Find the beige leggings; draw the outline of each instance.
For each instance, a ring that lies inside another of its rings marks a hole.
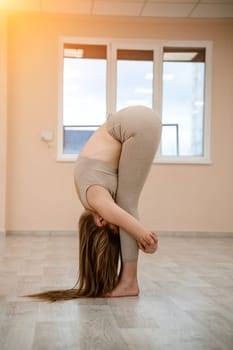
[[[161,121],[151,109],[145,107],[139,106],[137,107],[130,107],[110,115],[107,124],[108,131],[111,135],[122,143],[122,147],[118,170],[118,184],[116,196],[116,203],[122,208],[138,219],[138,204],[140,195],[153,161],[160,140],[161,132]],[[120,228],[121,251],[123,261],[130,261],[137,260],[138,256],[138,249],[137,242],[126,232]]]

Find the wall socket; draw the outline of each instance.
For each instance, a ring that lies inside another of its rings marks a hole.
[[[41,140],[45,142],[51,142],[53,139],[53,132],[50,130],[42,130],[41,133]]]

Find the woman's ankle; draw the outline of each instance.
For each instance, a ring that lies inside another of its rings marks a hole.
[[[122,264],[122,268],[120,276],[121,279],[129,279],[133,280],[137,279],[137,260],[133,260],[135,261],[124,261]]]

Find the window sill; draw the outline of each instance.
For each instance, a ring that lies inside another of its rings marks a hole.
[[[153,163],[160,164],[181,164],[185,165],[189,164],[206,165],[210,165],[212,164],[212,160],[208,158],[200,157],[160,157],[158,156],[155,158]],[[78,156],[78,154],[64,154],[57,156],[56,162],[75,162]]]
[[[64,154],[62,155],[58,155],[56,159],[57,162],[75,162],[78,156],[78,154]]]
[[[189,164],[206,165],[210,165],[212,164],[212,160],[208,157],[187,157],[183,156],[177,157],[162,156],[164,157],[158,156],[157,156],[154,161],[154,163],[161,164]]]

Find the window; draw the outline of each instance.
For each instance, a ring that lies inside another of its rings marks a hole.
[[[153,88],[152,84],[153,80],[153,50],[128,50],[118,49],[117,52],[117,91],[116,89],[117,99],[116,110],[119,110],[130,105],[144,105],[148,107],[152,108],[153,100]]]
[[[106,86],[107,64],[107,47],[103,45],[92,45],[64,44],[63,88],[63,154],[76,154],[78,153],[97,127],[105,121],[106,111]]]
[[[204,152],[203,145],[204,117],[204,98],[205,76],[205,49],[201,48],[186,48],[164,47],[163,52],[163,70],[162,121],[164,125],[163,130],[161,144],[161,156],[181,156],[202,157]]]
[[[98,126],[105,122],[107,114],[130,105],[144,105],[154,108],[161,116],[163,125],[161,143],[157,155],[157,162],[184,162],[209,163],[210,125],[210,62],[211,44],[207,42],[166,42],[144,41],[140,43],[136,41],[121,41],[107,40],[99,41],[89,39],[75,42],[64,39],[61,42],[62,60],[61,79],[62,83],[59,133],[58,144],[58,160],[74,160],[81,149]]]

